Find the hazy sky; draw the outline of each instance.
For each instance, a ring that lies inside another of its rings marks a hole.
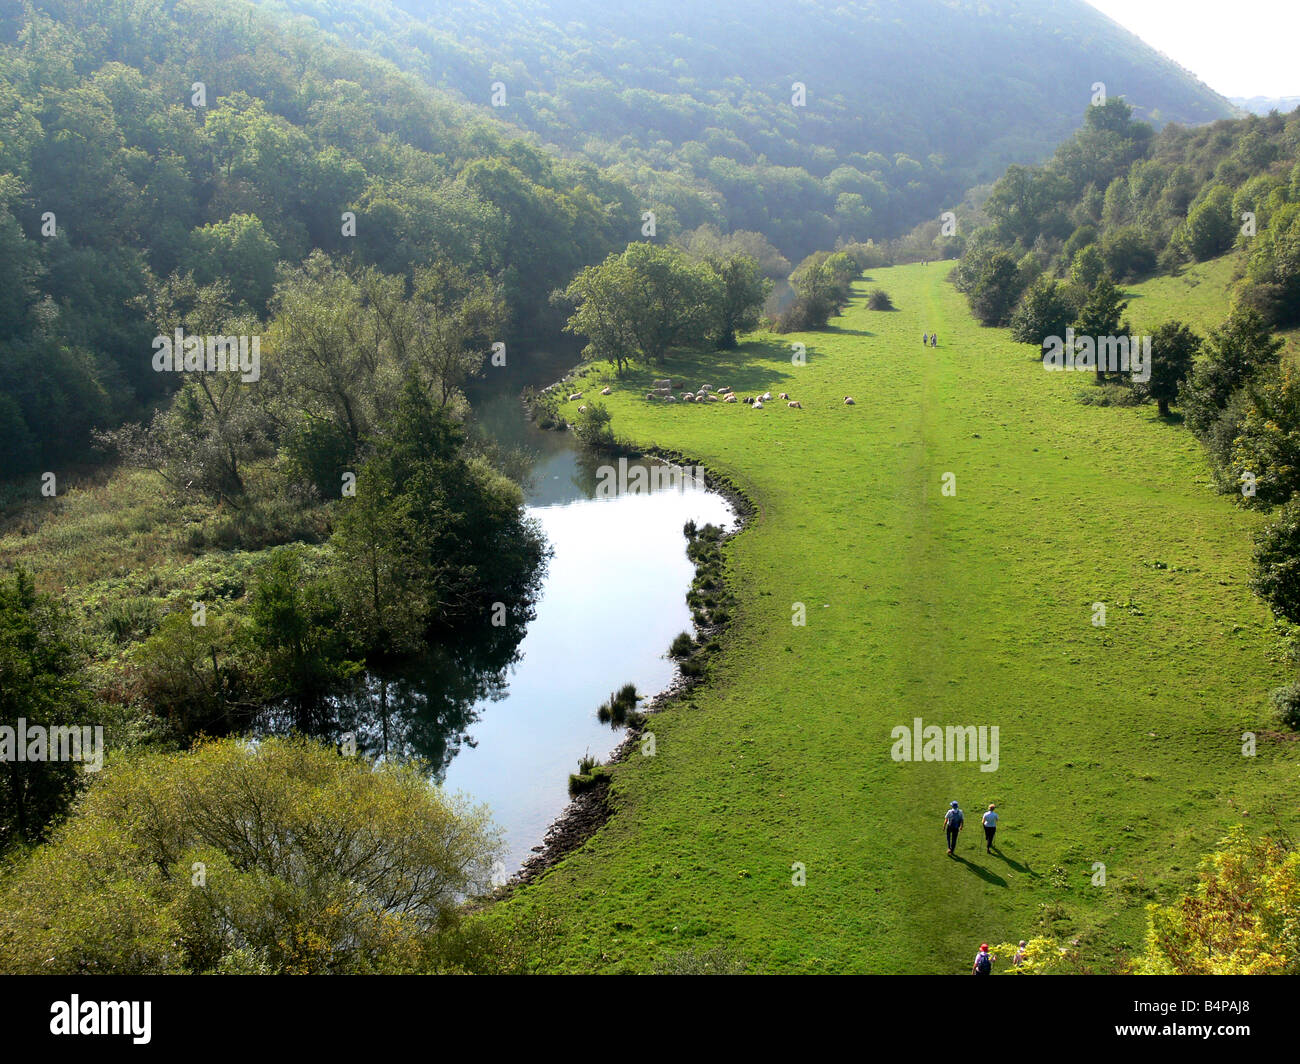
[[[1224,96],[1300,96],[1300,63],[1297,59],[1297,43],[1300,39],[1300,0],[1087,0],[1093,6],[1190,71]]]

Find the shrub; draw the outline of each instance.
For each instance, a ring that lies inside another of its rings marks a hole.
[[[1271,693],[1270,698],[1279,719],[1283,724],[1293,729],[1300,729],[1300,682],[1295,682],[1276,689]]]
[[[892,311],[896,309],[889,295],[880,287],[872,289],[868,297],[867,305],[869,309],[877,311]]]
[[[669,652],[670,656],[676,659],[688,657],[694,649],[694,641],[691,635],[687,631],[683,631],[676,636],[670,645]]]

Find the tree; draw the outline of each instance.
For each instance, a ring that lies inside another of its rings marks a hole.
[[[229,285],[234,297],[259,314],[264,311],[273,289],[279,248],[265,230],[259,218],[252,214],[234,214],[224,222],[211,224],[194,230],[190,237],[190,250],[196,280],[201,284],[209,284],[223,280]]]
[[[979,273],[970,295],[971,310],[985,326],[1005,326],[1022,292],[1021,279],[1016,259],[1006,251],[996,251],[988,257]]]
[[[1230,248],[1237,235],[1238,224],[1233,214],[1232,193],[1225,185],[1213,184],[1205,191],[1188,215],[1187,220],[1180,232],[1179,239],[1197,261],[1203,261],[1221,254]]]
[[[1252,378],[1260,368],[1274,363],[1284,341],[1274,337],[1259,313],[1251,308],[1236,307],[1222,325],[1211,330],[1203,346],[1203,356],[1180,391],[1179,401],[1183,406],[1188,425],[1199,435],[1205,435],[1227,406],[1231,396]]]
[[[339,755],[333,748],[300,739],[263,738],[255,744],[236,739],[201,743],[188,753],[156,753],[112,762],[77,805],[70,819],[5,882],[0,917],[0,971],[48,974],[207,972],[334,973],[376,971],[396,963],[437,933],[464,896],[483,892],[500,841],[484,810],[445,795],[428,781],[424,765]]]
[[[30,575],[21,568],[9,577],[0,577],[0,725],[14,731],[10,742],[18,742],[19,720],[26,722],[27,729],[88,726],[91,702],[82,680],[82,661],[74,643],[73,627],[68,616],[51,597],[38,593]],[[40,839],[52,821],[61,814],[72,795],[78,779],[78,764],[65,760],[19,760],[12,748],[0,758],[0,851],[17,842],[34,843]]]
[[[1169,417],[1169,404],[1177,399],[1179,390],[1191,372],[1202,343],[1201,337],[1182,322],[1172,321],[1161,324],[1152,335],[1152,360],[1150,380],[1146,384],[1146,392],[1157,401],[1159,416]]]
[[[1040,277],[1026,292],[1010,321],[1012,339],[1021,343],[1032,343],[1043,347],[1048,337],[1064,338],[1066,328],[1075,320],[1079,309],[1071,289],[1060,281],[1047,277]]]
[[[1286,842],[1270,837],[1252,838],[1239,825],[1220,844],[1219,848],[1202,863],[1198,885],[1169,906],[1149,905],[1145,950],[1130,965],[1136,974],[1221,975],[1300,974],[1300,920],[1297,916],[1296,896],[1300,888],[1300,855]]]
[[[1128,328],[1122,321],[1122,316],[1128,305],[1127,301],[1122,300],[1120,291],[1108,277],[1103,276],[1093,288],[1074,323],[1074,329],[1077,337],[1090,337],[1098,346],[1104,337],[1128,337]],[[1099,349],[1095,372],[1098,380],[1103,380],[1106,374]]]
[[[621,255],[610,255],[602,264],[584,269],[570,284],[564,296],[575,309],[564,330],[589,337],[585,355],[606,358],[620,374],[635,355],[651,364],[660,363],[673,345],[701,345],[721,319],[719,310],[724,300],[722,279],[705,264],[692,262],[680,249],[639,242],[630,244]]]
[[[1271,506],[1286,502],[1300,487],[1300,378],[1288,363],[1278,367],[1262,369],[1247,390],[1250,402],[1232,440],[1231,461],[1232,479],[1237,484],[1245,483],[1248,475],[1255,494],[1242,496],[1248,505]]]
[[[1293,499],[1280,510],[1275,519],[1257,534],[1254,559],[1255,571],[1250,585],[1272,608],[1277,614],[1294,624],[1300,623],[1300,500]]]
[[[720,284],[720,297],[716,306],[712,340],[716,347],[723,350],[736,348],[738,334],[750,331],[757,325],[761,310],[772,288],[772,282],[762,276],[757,261],[748,255],[734,254],[727,257],[711,257],[706,261],[717,277]]]

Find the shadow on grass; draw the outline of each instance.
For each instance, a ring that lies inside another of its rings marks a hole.
[[[1006,888],[1008,885],[1005,879],[990,870],[969,861],[958,854],[954,854],[952,859],[966,866],[968,870],[985,881]]]
[[[1032,878],[1040,878],[1040,874],[1032,871],[1029,866],[1021,863],[1009,857],[999,848],[995,844],[992,855],[1001,860],[1011,868],[1017,872],[1030,876]]]

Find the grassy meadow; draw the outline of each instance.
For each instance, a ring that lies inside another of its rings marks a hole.
[[[968,972],[977,945],[1047,934],[1078,941],[1091,967],[1108,971],[1143,939],[1146,906],[1191,885],[1200,859],[1233,824],[1295,827],[1300,745],[1275,730],[1266,695],[1291,677],[1279,628],[1247,586],[1255,516],[1213,493],[1201,447],[1184,427],[1159,421],[1154,408],[1089,407],[1074,398],[1087,379],[1040,369],[1035,350],[975,324],[942,263],[875,270],[827,333],[753,337],[734,353],[680,358],[655,371],[590,369],[578,386],[591,399],[608,383],[615,435],[640,446],[674,449],[729,477],[757,504],[757,517],[727,548],[728,577],[738,597],[734,621],[704,685],[651,722],[658,752],[615,769],[616,816],[583,847],[486,917],[505,921],[546,909],[563,927],[556,965],[570,971],[642,971],[681,951],[730,950],[756,972]],[[925,724],[998,726],[1000,766],[891,760],[891,729],[920,717]],[[1227,312],[1225,288],[1212,277],[1136,286],[1129,319],[1149,329],[1168,313],[1210,326]],[[788,391],[804,407],[647,403],[649,381],[670,375],[689,384],[731,385],[741,394]],[[940,817],[954,798],[968,817],[956,860],[946,856]],[[996,854],[985,855],[978,814],[993,801],[1002,817]],[[884,286],[898,310],[867,311],[865,294]],[[1259,733],[1257,757],[1242,756],[1242,732]],[[807,365],[791,364],[791,343],[807,344]],[[1093,626],[1095,602],[1106,603],[1106,626]],[[792,886],[793,864],[806,867],[806,886]],[[921,333],[938,330],[938,348],[921,347]],[[806,626],[791,624],[797,603],[806,607]],[[944,473],[955,475],[955,495],[942,493]]]

